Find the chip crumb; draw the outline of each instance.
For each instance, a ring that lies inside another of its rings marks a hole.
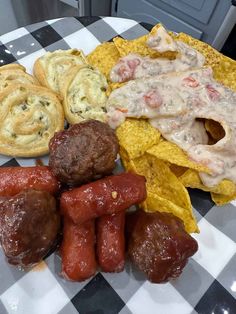
[[[113,199],[116,199],[118,195],[117,191],[112,191],[112,193],[111,194]]]

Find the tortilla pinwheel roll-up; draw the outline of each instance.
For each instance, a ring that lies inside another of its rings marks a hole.
[[[104,75],[98,70],[88,65],[78,66],[66,74],[62,82],[63,86],[62,92],[63,100],[63,104],[66,120],[71,124],[79,123],[84,120],[91,119],[98,120],[104,122],[106,119],[106,111],[105,104],[107,100],[106,92],[108,84],[106,79]]]
[[[32,76],[27,73],[26,74],[26,70],[22,65],[16,64],[8,64],[10,65],[1,66],[0,69],[0,92],[4,90],[7,87],[14,84],[20,84],[18,83],[28,84],[39,85],[38,81]]]
[[[0,153],[11,156],[20,157],[33,157],[43,155],[48,153],[48,145],[49,141],[53,136],[55,132],[64,129],[64,115],[62,106],[55,94],[43,87],[19,84],[18,85],[10,86],[4,89],[0,94]]]
[[[77,65],[81,65],[87,63],[84,55],[82,51],[75,49],[70,49],[68,50],[57,50],[53,52],[48,52],[40,58],[36,60],[33,71],[35,76],[42,85],[49,88],[56,93],[60,94],[60,84],[59,86],[60,81],[68,70],[69,70]]]

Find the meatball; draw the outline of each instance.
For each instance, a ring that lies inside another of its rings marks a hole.
[[[189,258],[191,256],[197,251],[198,245],[195,239],[194,239],[184,230],[184,226],[181,220],[171,214],[158,212],[148,213],[140,210],[127,216],[128,252],[131,261],[137,268],[145,273],[150,281],[156,283],[166,282],[171,279],[178,277],[181,273]]]
[[[0,241],[5,254],[9,263],[25,267],[32,265],[40,261],[49,251],[55,242],[60,226],[60,217],[56,209],[56,201],[48,192],[32,190],[26,190],[16,195],[8,198],[6,197],[1,199],[0,204],[1,215],[0,218]]]
[[[118,140],[113,130],[106,124],[96,120],[89,120],[72,126],[67,130],[56,133],[49,143],[49,149],[50,153],[49,160],[49,164],[55,176],[62,182],[71,185],[77,185],[92,181],[100,178],[111,173],[115,166],[115,161],[119,148]]]

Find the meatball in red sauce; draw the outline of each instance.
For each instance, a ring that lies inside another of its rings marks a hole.
[[[54,244],[60,227],[60,217],[56,209],[56,200],[46,191],[26,190],[14,196],[1,198],[0,203],[0,209],[1,213],[0,218],[0,241],[4,252],[9,263],[25,267],[38,263],[49,251]]]
[[[131,214],[127,215],[127,228],[128,254],[132,262],[137,268],[145,273],[150,281],[156,283],[166,282],[179,276],[187,262],[189,257],[193,255],[198,249],[198,245],[195,239],[190,236],[185,230],[182,221],[178,218],[171,214],[157,212],[151,213],[147,213],[141,210],[139,210]]]
[[[67,130],[57,132],[51,140],[49,144],[50,157],[49,158],[49,164],[55,176],[62,182],[71,185],[78,185],[89,182],[110,174],[115,167],[115,161],[119,149],[119,145],[114,131],[106,124],[96,120],[90,120],[73,125]]]

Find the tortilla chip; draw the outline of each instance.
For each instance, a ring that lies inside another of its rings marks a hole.
[[[221,54],[221,60],[219,64],[212,66],[213,71],[215,79],[226,86],[236,91],[236,79],[235,75],[236,71],[236,61],[233,60]]]
[[[147,154],[133,160],[125,160],[124,164],[127,170],[146,176],[147,197],[146,201],[141,206],[147,211],[160,211],[172,213],[183,220],[187,232],[198,232],[196,221],[193,215],[191,203],[188,192],[185,188],[164,162]]]
[[[217,185],[213,187],[210,187],[204,186],[197,172],[191,169],[189,169],[179,178],[185,187],[195,188],[200,189],[204,191],[211,192],[218,194],[221,194],[227,196],[231,196],[235,194],[236,192],[236,186],[232,181],[228,180],[223,180]]]
[[[97,68],[106,76],[107,80],[110,80],[110,71],[112,68],[118,61],[120,57],[119,52],[113,42],[104,42],[96,47],[87,57],[88,63]]]
[[[113,39],[113,41],[119,52],[121,57],[123,57],[131,53],[135,53],[140,55],[143,56],[148,56],[152,58],[164,57],[170,59],[174,59],[176,55],[176,52],[168,52],[160,53],[150,48],[146,45],[146,40],[147,42],[148,35],[144,35],[144,36],[131,40],[127,40],[120,37],[117,37]]]
[[[126,119],[116,130],[116,134],[118,138],[121,149],[125,152],[122,153],[125,154],[127,159],[133,159],[138,157],[144,154],[147,149],[151,147],[159,141],[160,137],[160,132],[156,129],[150,125],[149,121],[142,119]]]
[[[211,192],[211,197],[214,203],[219,206],[224,205],[235,199],[236,199],[236,193],[235,193],[232,195],[228,195],[218,194]]]
[[[159,27],[161,26],[165,27],[160,23],[157,24],[153,27],[148,35],[148,38],[151,34],[151,36],[155,35]]]
[[[170,213],[181,219],[184,222],[185,228],[188,233],[199,232],[198,226],[195,218],[191,212],[184,208],[182,208],[170,201],[165,199],[158,195],[154,193],[148,192],[148,195],[145,204],[143,207],[145,211],[150,212],[157,211]]]
[[[155,145],[153,146],[147,150],[147,153],[158,158],[176,165],[193,169],[203,172],[210,173],[210,170],[206,167],[198,163],[191,161],[185,152],[175,144],[167,141],[162,141]]]
[[[184,42],[197,50],[205,56],[206,60],[206,65],[211,66],[213,70],[214,76],[215,79],[220,82],[236,91],[236,80],[235,76],[236,70],[236,61],[229,58],[225,56],[219,52],[209,45],[190,36],[184,33],[180,33],[176,35],[172,33],[173,38],[177,39]]]
[[[219,141],[221,139],[225,136],[225,132],[222,126],[217,122],[213,120],[206,120],[205,123],[205,127],[208,132],[215,141]]]
[[[113,90],[114,90],[121,87],[126,84],[126,82],[118,83],[109,82],[108,87],[106,93],[107,97],[109,97],[109,96]]]
[[[183,175],[188,169],[188,168],[176,165],[177,164],[169,164],[169,166],[170,170],[174,173],[176,177],[179,177]]]

